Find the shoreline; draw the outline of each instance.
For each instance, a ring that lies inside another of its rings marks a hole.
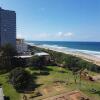
[[[49,46],[36,45],[32,44],[31,46],[35,46],[39,48],[47,49],[52,50],[58,52],[62,52],[63,53],[72,55],[80,58],[85,60],[89,62],[91,62],[95,64],[100,66],[100,58],[94,55],[89,54],[77,51],[72,51],[65,49],[59,48],[47,47]],[[29,45],[30,45],[30,44],[29,43]]]

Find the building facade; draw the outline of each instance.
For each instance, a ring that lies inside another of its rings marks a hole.
[[[16,39],[16,48],[18,53],[20,54],[24,54],[25,52],[25,55],[28,51],[28,46],[25,42],[24,39]]]
[[[0,100],[4,100],[4,95],[2,87],[0,87]]]
[[[15,11],[5,10],[1,8],[0,9],[0,46],[3,46],[7,44],[10,44],[15,47],[16,45],[16,15]]]

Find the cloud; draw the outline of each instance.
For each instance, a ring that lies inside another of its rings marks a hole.
[[[56,33],[52,33],[54,34],[47,33],[43,33],[33,34],[33,39],[36,40],[61,40],[71,38],[73,35],[73,33],[69,32],[67,33],[60,32]]]
[[[17,38],[23,38],[27,40],[65,40],[72,39],[72,38],[74,34],[70,32],[64,32],[66,33],[62,32],[57,32],[59,33],[30,33],[30,36],[29,34],[25,35],[23,34],[19,34],[18,33]]]
[[[49,35],[51,34],[45,33],[37,33],[39,34],[35,34],[34,33],[33,38],[38,39],[44,39],[52,37]]]
[[[73,36],[73,33],[69,32],[68,33],[58,32],[58,36],[61,37],[69,37]]]

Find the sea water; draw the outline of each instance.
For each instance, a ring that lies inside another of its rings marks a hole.
[[[65,50],[65,51],[78,52],[87,54],[95,56],[100,58],[100,42],[73,42],[59,41],[27,41],[27,43],[41,46],[51,48]]]

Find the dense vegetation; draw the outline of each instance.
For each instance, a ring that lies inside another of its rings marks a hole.
[[[8,44],[6,45],[1,48],[0,49],[0,70],[4,71],[5,72],[11,70],[13,67],[14,69],[15,64],[14,66],[14,60],[16,59],[13,57],[17,55],[17,51],[10,45]]]
[[[30,90],[31,90],[31,89],[34,84],[34,82],[29,72],[25,70],[24,69],[19,67],[20,68],[16,68],[10,72],[9,76],[9,80],[10,82],[18,92],[22,92],[28,90],[26,91]],[[32,83],[32,84],[31,85],[31,83]],[[31,88],[30,89],[30,87],[31,87]]]
[[[17,67],[24,67],[26,65],[26,61],[24,59],[18,58],[17,57],[18,54],[17,53],[16,49],[12,46],[9,44],[6,45],[0,48],[0,73],[4,73],[8,72]]]
[[[50,54],[50,58],[52,62],[49,63],[52,64],[50,63],[55,64],[61,67],[67,68],[71,70],[77,70],[75,71],[83,69],[87,69],[91,71],[93,71],[99,73],[100,73],[100,66],[97,65],[92,63],[93,62],[89,62],[78,57],[71,55],[60,52],[53,51],[48,49],[44,49],[35,47],[33,48],[37,48],[38,51],[41,51],[39,50],[44,51]]]

